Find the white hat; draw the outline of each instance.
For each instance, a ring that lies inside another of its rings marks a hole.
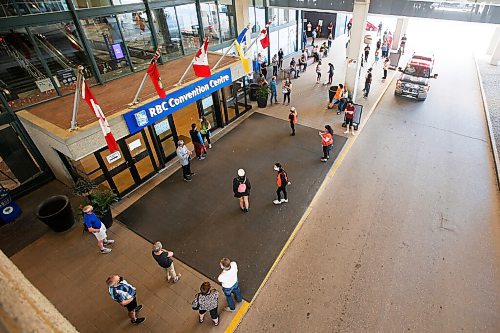
[[[237,174],[239,175],[237,176],[244,177],[245,175],[245,171],[242,169],[238,169]]]
[[[295,112],[296,108],[295,107],[291,107],[290,110],[291,112]]]

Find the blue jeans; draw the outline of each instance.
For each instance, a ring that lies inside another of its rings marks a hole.
[[[226,298],[228,305],[231,310],[235,310],[235,304],[233,299],[232,298],[232,294],[234,291],[236,298],[236,300],[239,304],[242,300],[242,296],[238,283],[237,281],[232,287],[228,288],[222,288]]]

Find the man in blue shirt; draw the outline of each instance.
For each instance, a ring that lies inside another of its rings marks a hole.
[[[93,208],[90,204],[82,208],[84,214],[84,222],[86,227],[88,231],[94,234],[97,239],[97,243],[100,250],[102,254],[108,254],[112,250],[103,246],[107,245],[114,244],[114,240],[107,240],[106,227],[93,212]]]

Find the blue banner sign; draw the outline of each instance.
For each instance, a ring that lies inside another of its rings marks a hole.
[[[131,134],[138,132],[143,128],[156,122],[164,118],[178,110],[196,101],[201,99],[222,88],[231,84],[232,80],[230,68],[216,73],[209,78],[205,78],[185,87],[168,94],[164,99],[159,98],[123,115]]]

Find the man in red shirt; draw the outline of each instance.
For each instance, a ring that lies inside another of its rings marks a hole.
[[[353,104],[352,101],[349,100],[345,111],[346,131],[345,130],[344,134],[349,134],[349,129],[352,128],[351,134],[355,136],[353,121],[355,109]]]

